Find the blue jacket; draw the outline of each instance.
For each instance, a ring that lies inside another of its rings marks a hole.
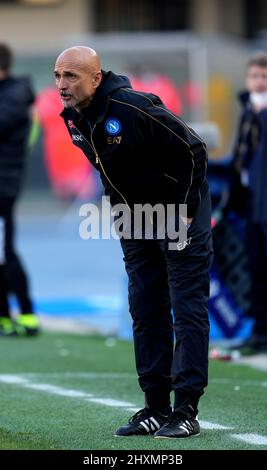
[[[111,72],[103,72],[103,79],[95,94],[90,106],[79,113],[72,108],[65,108],[61,114],[64,119],[74,144],[82,149],[88,159],[99,170],[106,192],[111,198],[111,204],[124,202],[132,209],[134,204],[179,203],[186,203],[188,217],[193,216],[200,203],[202,189],[204,192],[207,161],[206,146],[200,137],[179,118],[167,110],[158,96],[141,92],[137,92],[132,89],[128,78],[117,75]]]
[[[234,189],[235,197],[245,204],[244,210],[247,218],[253,222],[267,223],[267,129],[267,108],[256,114],[249,103],[249,92],[242,92],[239,97],[241,102],[242,108],[236,145],[234,153],[233,166],[237,185]],[[241,180],[241,176],[244,169],[248,175],[248,184],[247,188],[242,187]]]

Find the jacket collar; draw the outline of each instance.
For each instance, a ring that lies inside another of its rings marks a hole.
[[[85,117],[92,123],[96,124],[103,121],[107,111],[109,104],[110,96],[116,91],[122,88],[126,88],[131,87],[129,79],[125,76],[117,75],[110,71],[106,72],[107,71],[102,70],[102,80],[94,95],[92,100],[89,106],[85,108],[79,113],[73,108],[66,108],[62,111],[61,116],[65,118],[72,118],[76,120],[79,120]]]
[[[241,104],[245,107],[249,105],[250,103],[249,99],[250,97],[250,92],[247,90],[242,90],[238,95],[238,99]]]

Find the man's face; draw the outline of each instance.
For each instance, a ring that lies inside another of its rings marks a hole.
[[[251,65],[247,70],[246,81],[246,85],[250,93],[262,93],[267,92],[267,67],[264,66],[264,67],[256,65]]]
[[[84,65],[84,64],[62,58],[63,59],[58,60],[55,66],[54,75],[55,73],[56,86],[61,96],[61,99],[64,107],[74,107],[79,111],[80,109],[89,105],[96,90],[101,80],[101,72],[94,72]]]

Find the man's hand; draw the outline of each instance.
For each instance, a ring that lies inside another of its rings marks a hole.
[[[189,228],[193,220],[193,218],[187,218],[183,216],[181,216],[181,218],[183,222],[187,227],[188,228]]]

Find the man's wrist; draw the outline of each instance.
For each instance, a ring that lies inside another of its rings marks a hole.
[[[181,218],[183,222],[187,227],[188,228],[189,228],[193,220],[193,218],[187,218],[183,216],[181,216]]]

